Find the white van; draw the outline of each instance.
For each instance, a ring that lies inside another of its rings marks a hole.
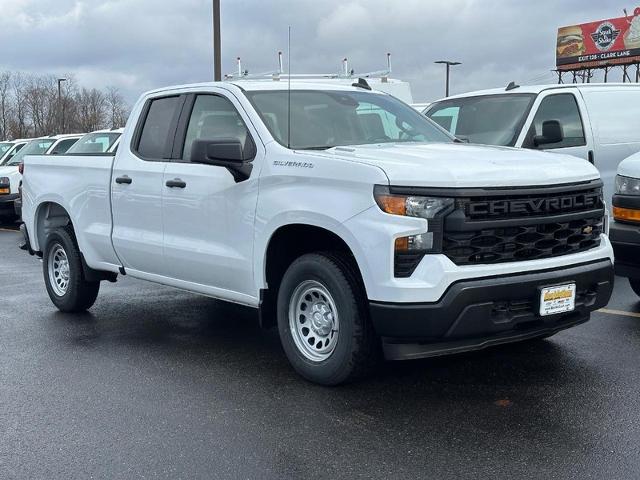
[[[451,97],[435,102],[425,111],[426,115],[451,133],[463,140],[473,143],[537,149],[579,156],[594,163],[600,171],[605,187],[605,199],[609,202],[614,192],[614,179],[618,165],[623,159],[640,150],[640,84],[607,83],[603,84],[582,84],[522,86],[511,84],[506,88],[479,91]]]

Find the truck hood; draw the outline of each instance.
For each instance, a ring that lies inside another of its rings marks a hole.
[[[19,171],[17,166],[0,166],[0,177],[4,177],[4,176],[8,177],[12,176],[19,175]]]
[[[332,148],[326,152],[343,158],[379,167],[385,172],[391,184],[401,186],[457,187],[500,187],[550,185],[586,181],[599,178],[599,171],[587,161],[573,156],[547,153],[521,149],[460,144],[395,143]]]
[[[624,160],[619,164],[617,173],[623,176],[635,178],[640,178],[640,153],[635,153],[637,154],[632,155]]]

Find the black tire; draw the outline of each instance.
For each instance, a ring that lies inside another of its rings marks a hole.
[[[100,282],[90,282],[85,280],[82,267],[82,263],[79,249],[71,227],[65,227],[54,230],[47,238],[43,254],[43,271],[46,288],[51,300],[58,309],[63,312],[81,312],[87,310],[95,303],[99,290]],[[58,248],[62,248],[68,263],[68,279],[63,293],[60,288],[53,285],[49,272],[52,261],[51,256]]]
[[[632,289],[635,294],[640,297],[640,279],[637,279],[629,278],[629,282]]]
[[[305,378],[313,382],[324,385],[336,385],[349,382],[366,375],[375,365],[380,357],[380,345],[370,322],[364,289],[352,263],[344,255],[331,253],[314,253],[301,256],[292,263],[283,276],[278,293],[277,310],[278,327],[282,345],[287,356],[294,369]],[[303,353],[304,347],[297,346],[294,337],[297,333],[291,329],[289,315],[290,303],[299,287],[308,282],[316,282],[326,289],[335,305],[339,322],[337,338],[333,350],[326,359],[316,360],[310,359]]]

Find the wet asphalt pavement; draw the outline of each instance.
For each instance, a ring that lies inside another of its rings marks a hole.
[[[560,478],[640,478],[640,317],[597,312],[590,322],[543,341],[499,347],[484,352],[420,361],[385,364],[376,376],[357,384],[334,388],[319,387],[302,380],[290,369],[275,332],[259,330],[254,311],[124,277],[115,284],[103,283],[98,301],[87,315],[57,314],[44,289],[40,262],[17,250],[18,232],[0,231],[0,479],[170,478],[249,478],[253,479],[354,478]],[[618,280],[609,310],[640,312],[640,304],[623,278]]]

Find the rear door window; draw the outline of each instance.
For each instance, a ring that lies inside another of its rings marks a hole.
[[[523,147],[528,148],[535,148],[533,139],[537,135],[542,135],[542,126],[545,121],[559,121],[563,131],[564,138],[561,142],[545,145],[541,145],[538,149],[554,149],[570,147],[582,146],[586,145],[586,141],[583,124],[578,105],[575,96],[569,93],[557,94],[546,96],[541,102],[532,124],[527,134]]]
[[[175,130],[176,115],[178,108],[181,104],[179,95],[171,97],[165,97],[151,100],[140,134],[136,151],[142,157],[146,159],[159,159],[170,158],[170,153],[174,138]]]

